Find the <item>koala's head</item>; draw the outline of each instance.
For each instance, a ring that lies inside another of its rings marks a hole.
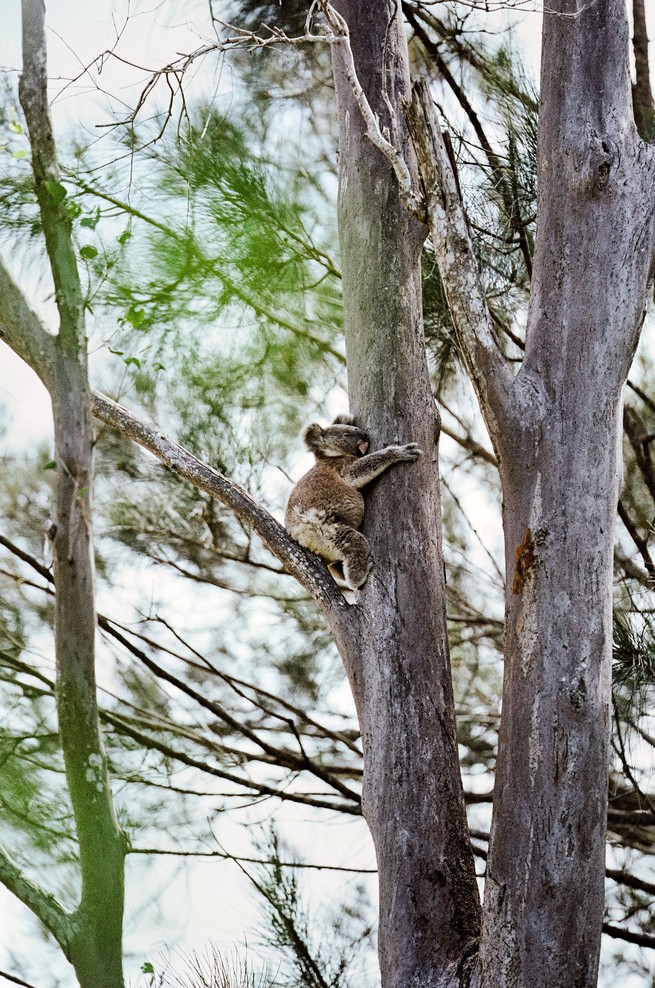
[[[330,426],[323,427],[316,423],[311,424],[304,429],[302,437],[310,451],[318,458],[338,457],[347,455],[354,456],[364,456],[369,449],[369,437],[364,431],[351,424],[352,420],[346,416],[338,416]]]

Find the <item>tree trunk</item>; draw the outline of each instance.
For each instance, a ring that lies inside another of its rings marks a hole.
[[[93,477],[93,434],[85,358],[59,355],[53,395],[57,471],[56,508],[52,532],[55,585],[55,637],[57,664],[56,694],[59,729],[69,791],[75,815],[82,879],[82,896],[73,918],[69,958],[73,965],[81,988],[122,988],[122,930],[124,895],[124,858],[128,846],[115,817],[105,754],[98,723],[94,661],[96,624],[91,513]]]
[[[18,90],[28,125],[35,185],[60,321],[56,338],[49,335],[26,306],[13,306],[13,339],[19,353],[32,361],[48,387],[53,405],[57,475],[54,517],[51,533],[56,591],[55,610],[56,697],[60,739],[77,832],[81,877],[81,898],[77,910],[63,922],[58,919],[52,931],[64,945],[82,988],[122,988],[122,926],[124,902],[124,859],[128,845],[116,819],[98,718],[95,676],[95,638],[94,565],[92,535],[93,435],[88,377],[83,296],[60,175],[48,106],[44,6],[42,0],[22,0],[23,69]],[[53,914],[37,908],[37,913],[46,923]]]
[[[417,441],[425,453],[418,463],[390,470],[368,494],[364,531],[372,546],[374,568],[362,593],[358,656],[346,655],[364,739],[364,811],[376,848],[380,887],[379,949],[383,986],[436,986],[456,983],[456,964],[465,948],[479,933],[479,900],[468,838],[455,732],[452,690],[446,630],[437,453],[438,421],[429,382],[422,326],[420,255],[426,231],[400,203],[397,181],[387,161],[365,134],[362,117],[345,74],[344,48],[333,46],[340,129],[339,218],[350,398],[356,421],[371,434],[373,448],[395,442]],[[350,27],[352,51],[359,80],[383,127],[398,128],[396,143],[411,158],[400,102],[409,85],[402,20],[395,3],[368,4],[365,0],[349,0],[338,5]],[[382,89],[384,79],[394,119],[390,120]]]
[[[564,985],[592,988],[597,982],[604,897],[605,828],[608,786],[612,624],[611,610],[613,534],[619,483],[620,398],[642,322],[653,247],[651,174],[631,114],[627,23],[623,0],[589,5],[574,13],[566,0],[544,14],[539,152],[538,228],[525,357],[515,388],[534,395],[528,414],[515,414],[511,433],[497,437],[502,485],[507,577],[504,694],[480,958],[480,985],[484,988],[560,988]]]

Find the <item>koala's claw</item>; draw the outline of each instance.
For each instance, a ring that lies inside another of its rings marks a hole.
[[[418,445],[417,443],[409,443],[402,447],[401,448],[405,458],[409,461],[413,461],[419,458],[423,453],[422,449]]]

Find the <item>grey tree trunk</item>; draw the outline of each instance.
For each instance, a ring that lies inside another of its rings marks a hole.
[[[428,97],[418,90],[410,117],[421,164],[435,249],[462,348],[498,458],[502,484],[506,563],[505,683],[477,983],[485,988],[592,988],[597,982],[602,916],[609,749],[612,557],[619,474],[618,460],[621,395],[641,328],[653,258],[653,150],[638,138],[631,108],[627,21],[624,0],[579,6],[572,0],[561,0],[544,13],[539,139],[539,193],[536,248],[524,363],[513,380],[494,340],[458,192]]]
[[[481,949],[481,986],[594,986],[597,981],[602,916],[609,751],[612,562],[614,525],[619,486],[621,395],[641,327],[653,255],[653,155],[636,134],[631,107],[627,19],[623,0],[609,0],[575,10],[575,4],[562,2],[544,14],[540,118],[538,227],[525,359],[516,386],[529,382],[535,397],[529,417],[513,416],[512,435],[499,436],[507,574],[504,696]]]
[[[362,729],[364,750],[364,811],[376,848],[380,887],[379,953],[384,986],[452,985],[456,964],[479,930],[479,899],[468,837],[455,734],[453,699],[446,629],[437,452],[438,420],[429,381],[422,322],[420,256],[427,229],[409,215],[399,198],[397,182],[387,160],[369,140],[346,73],[344,49],[333,46],[340,128],[339,223],[351,411],[372,436],[373,449],[394,442],[418,442],[425,454],[418,463],[390,470],[368,494],[364,531],[372,546],[375,567],[362,593],[357,641],[345,654]],[[338,5],[349,26],[357,76],[382,126],[399,127],[395,144],[413,161],[400,101],[408,92],[409,80],[402,20],[395,4],[349,0]],[[383,85],[395,117],[390,120]]]

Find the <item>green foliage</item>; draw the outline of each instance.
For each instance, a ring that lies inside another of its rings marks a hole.
[[[613,679],[615,686],[628,691],[633,697],[655,686],[655,628],[651,614],[647,611],[638,611],[630,614],[615,606],[613,617]],[[645,697],[639,705],[645,707]]]

